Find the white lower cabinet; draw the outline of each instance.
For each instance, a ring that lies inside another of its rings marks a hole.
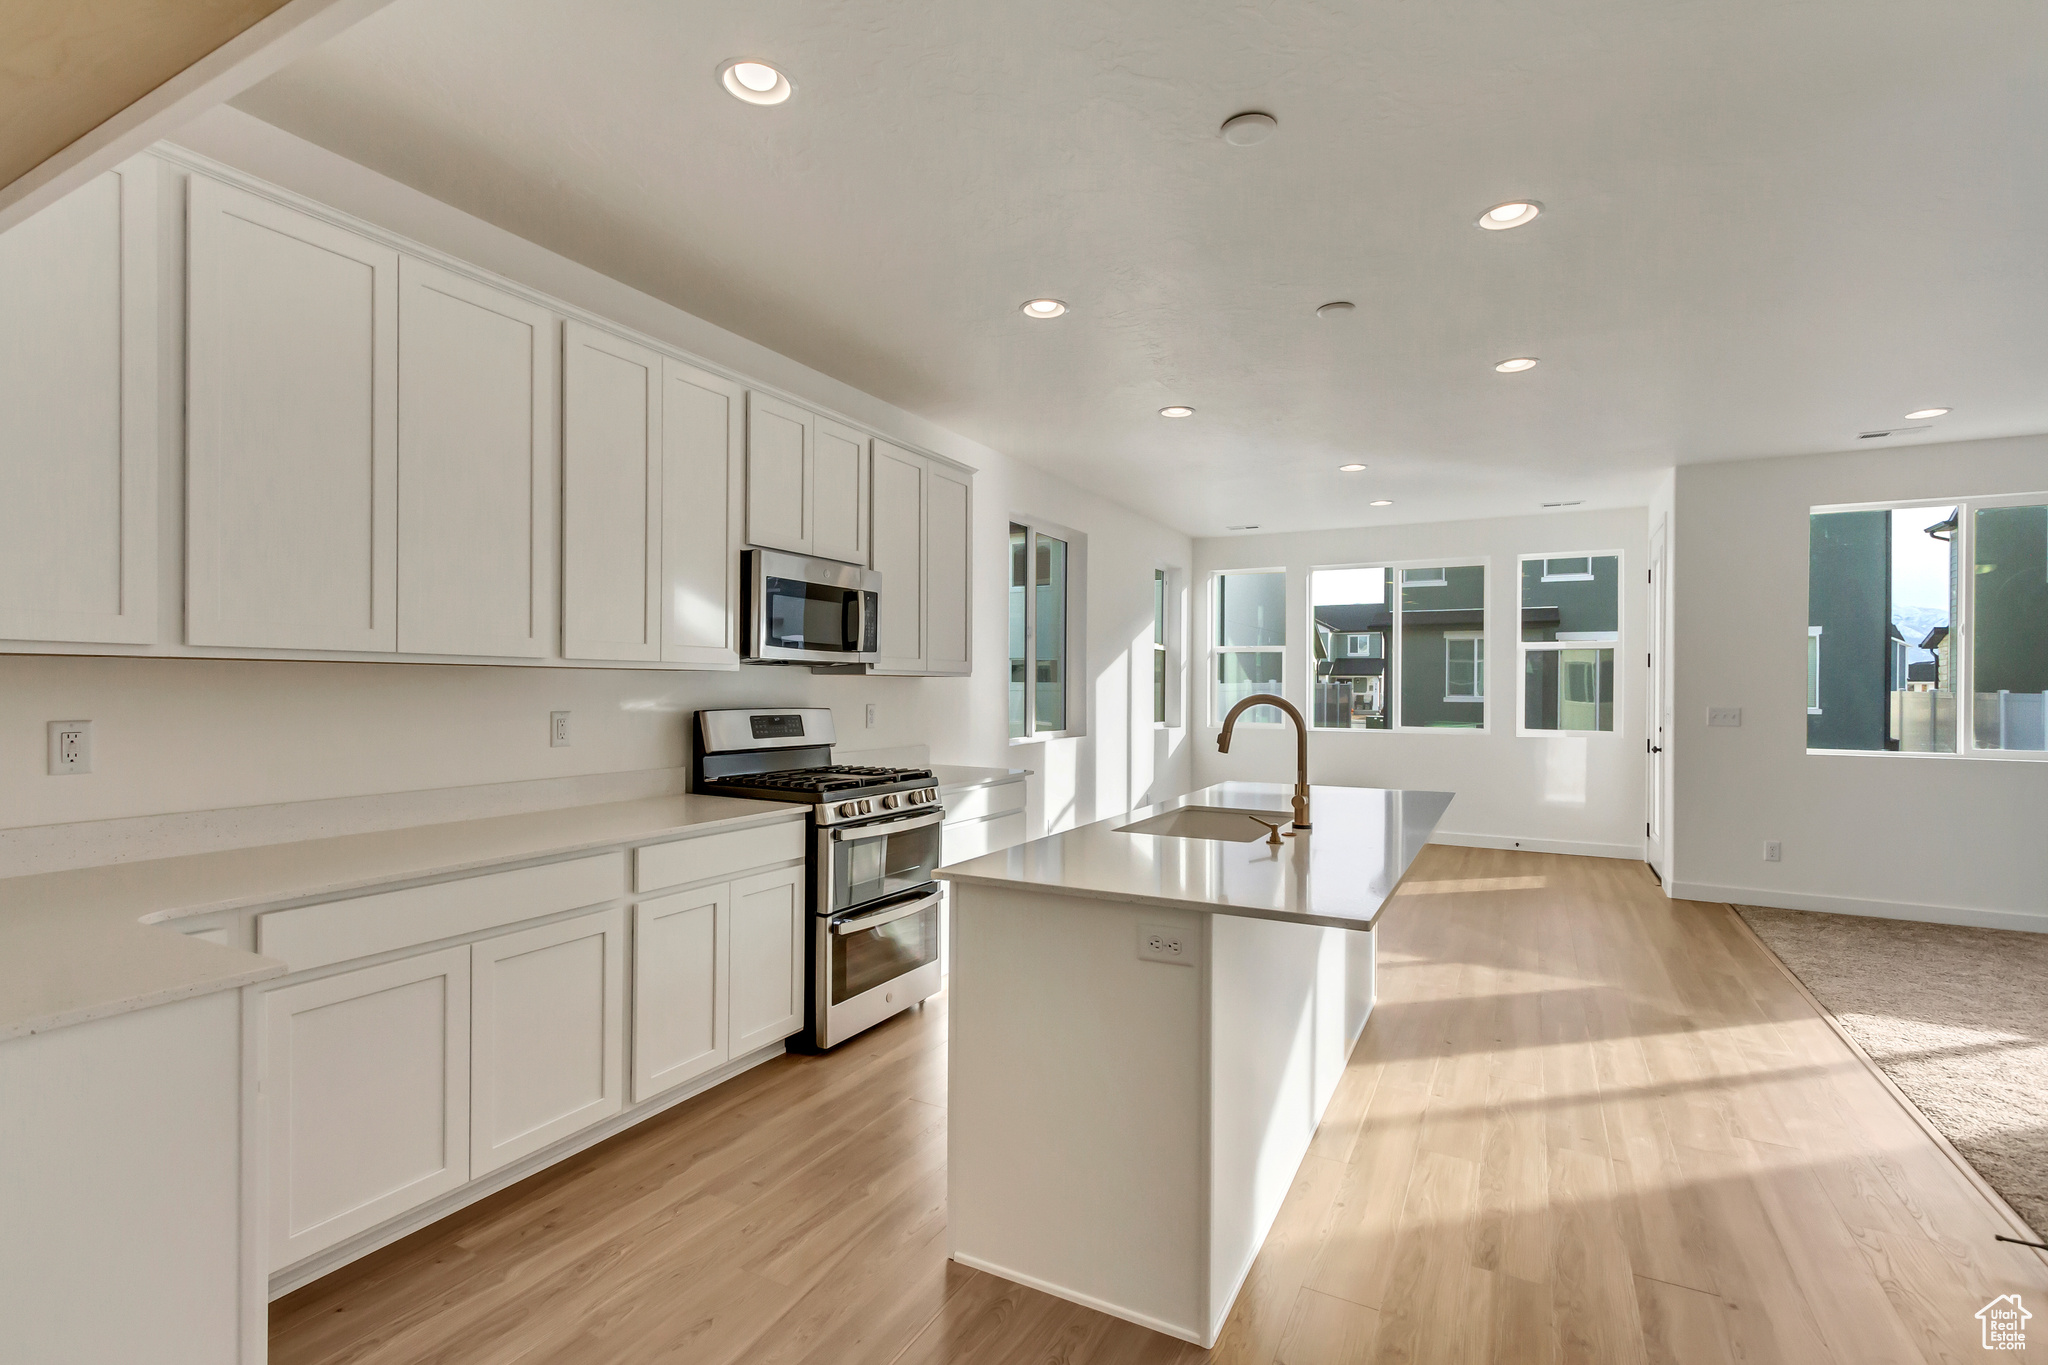
[[[625,911],[614,908],[488,939],[472,944],[471,1176],[478,1177],[624,1110]]]
[[[296,1262],[466,1183],[470,1172],[470,948],[455,947],[273,990],[263,996],[261,1083],[267,1155],[268,1264],[273,1270]]]
[[[638,1103],[716,1068],[728,1059],[729,953],[732,911],[731,885],[723,883],[640,902],[634,909],[634,989],[633,1100]]]
[[[733,926],[730,959],[730,1052],[736,1057],[789,1036],[802,1027],[804,1018],[805,932],[808,926],[804,868],[800,866],[743,878],[731,884]]]

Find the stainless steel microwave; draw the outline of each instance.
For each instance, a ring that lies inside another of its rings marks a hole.
[[[878,658],[878,602],[883,575],[859,566],[758,549],[743,551],[744,601],[743,659],[751,662],[770,663],[847,664],[872,663]]]

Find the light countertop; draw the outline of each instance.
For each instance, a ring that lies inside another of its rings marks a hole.
[[[706,795],[677,795],[626,802],[592,805],[0,879],[0,1041],[268,979],[286,973],[282,962],[182,935],[163,922],[199,915],[320,899],[491,867],[732,828],[804,820],[809,809],[802,805]]]
[[[936,875],[955,884],[1019,887],[1040,893],[1357,929],[1371,928],[1453,799],[1453,793],[1312,785],[1312,831],[1286,839],[1283,846],[1118,832],[1120,827],[1186,806],[1285,812],[1290,808],[1290,784],[1229,782],[944,868]]]
[[[999,785],[1022,780],[1031,775],[1031,770],[1011,768],[989,768],[936,764],[928,764],[936,779],[942,793]]]

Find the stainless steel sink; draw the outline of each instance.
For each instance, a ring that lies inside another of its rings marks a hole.
[[[1118,828],[1117,832],[1234,842],[1248,842],[1269,837],[1269,831],[1251,817],[1279,824],[1284,830],[1293,817],[1286,811],[1234,809],[1196,806],[1187,806]]]

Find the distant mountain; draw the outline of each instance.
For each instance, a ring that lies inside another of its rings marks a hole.
[[[1892,620],[1911,649],[1910,657],[1916,659],[1932,656],[1917,647],[1933,628],[1948,624],[1948,611],[1943,608],[1909,607],[1896,610]]]

